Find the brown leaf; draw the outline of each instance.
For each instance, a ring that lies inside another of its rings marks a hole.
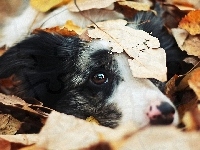
[[[1,78],[0,81],[0,92],[6,94],[10,94],[10,95],[14,94],[14,89],[20,82],[21,81],[17,81],[14,75],[11,76],[7,78]]]
[[[0,138],[0,150],[11,150],[11,146],[10,142],[4,139]]]
[[[200,98],[200,67],[196,69],[192,72],[190,77],[188,81],[189,85],[194,91],[198,97],[199,100]]]
[[[178,75],[175,75],[166,83],[165,88],[165,94],[173,103],[175,100],[174,95],[177,91],[177,88],[175,84],[177,79],[178,79]]]
[[[33,32],[33,34],[37,34],[38,32],[43,31],[51,33],[55,33],[60,34],[64,36],[75,36],[78,34],[74,31],[71,31],[64,27],[61,27],[57,26],[55,27],[42,29],[40,28],[35,29]]]
[[[43,125],[47,117],[51,110],[40,105],[28,104],[23,100],[17,97],[13,96],[8,96],[1,94],[0,95],[0,108],[1,114],[8,114],[12,116],[14,118],[21,122],[20,128],[18,130],[17,128],[17,133],[36,133],[40,131],[40,129]],[[17,124],[14,126],[18,126]]]
[[[0,121],[1,119],[0,126],[0,134],[7,135],[11,134],[15,134],[20,128],[22,123],[18,120],[12,117],[11,115],[7,114],[0,114]]]

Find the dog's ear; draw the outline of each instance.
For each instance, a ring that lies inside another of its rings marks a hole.
[[[79,38],[77,37],[66,37],[56,34],[49,33],[45,32],[40,32],[40,33],[32,35],[23,41],[10,48],[4,55],[0,57],[0,78],[8,77],[9,76],[15,73],[16,73],[24,71],[34,71],[39,70],[42,72],[46,72],[55,70],[59,70],[59,68],[70,66],[71,66],[69,59],[75,59],[76,53],[78,53],[80,48],[84,48],[83,47]]]

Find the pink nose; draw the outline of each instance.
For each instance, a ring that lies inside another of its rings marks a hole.
[[[171,124],[173,122],[174,118],[174,116],[175,110],[173,106],[166,102],[162,102],[159,104],[152,104],[150,105],[148,110],[147,112],[147,116],[148,116],[150,120],[150,124],[155,125],[164,125]]]

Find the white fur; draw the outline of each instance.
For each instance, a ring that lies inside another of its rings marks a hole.
[[[142,127],[143,126],[148,124],[150,120],[149,119],[146,114],[147,111],[151,103],[167,102],[171,104],[173,107],[173,105],[169,99],[154,85],[148,79],[144,79],[134,78],[131,73],[126,56],[121,54],[119,56],[118,53],[115,57],[118,62],[119,68],[121,72],[121,76],[123,77],[123,81],[118,85],[113,93],[111,98],[109,100],[110,103],[115,103],[117,106],[122,112],[122,116],[121,123],[129,121],[134,121],[137,125]],[[176,110],[174,117],[173,125],[178,123],[178,114]]]

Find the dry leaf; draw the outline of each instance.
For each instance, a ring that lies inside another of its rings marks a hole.
[[[188,81],[189,85],[194,91],[198,97],[199,100],[200,98],[200,67],[196,69],[191,73],[190,79]]]
[[[80,12],[78,11],[82,10],[80,11],[87,10],[95,8],[105,8],[109,6],[115,2],[119,0],[76,0],[76,1],[77,6],[75,5],[74,0],[71,0],[67,5],[68,10],[74,12]],[[78,6],[78,8],[76,7]]]
[[[62,4],[65,4],[69,2],[70,1],[72,0],[31,0],[30,2],[31,6],[35,8],[35,9],[40,11],[43,12],[47,12],[49,10]]]
[[[88,118],[87,116],[86,121],[93,123],[97,123],[96,124],[100,125],[98,121],[99,120],[97,120],[92,116],[89,117]]]
[[[163,126],[154,126],[156,127],[152,127],[144,129],[139,132],[138,132],[132,136],[123,149],[119,149],[122,150],[198,150],[200,149],[200,145],[198,143],[199,139],[200,141],[200,136],[198,132],[184,133],[177,129],[173,127],[169,126],[161,127]]]
[[[185,29],[187,31],[192,35],[195,35],[200,34],[200,10],[193,10],[195,11],[191,11],[183,18],[182,19],[179,23],[179,28]]]
[[[68,20],[64,26],[64,28],[68,29],[70,31],[74,31],[79,35],[80,35],[86,31],[86,29],[82,29],[82,28],[74,24],[73,21],[69,20]]]
[[[172,29],[172,33],[174,36],[176,40],[178,45],[181,49],[182,50],[186,51],[189,55],[192,55],[200,57],[200,53],[199,49],[200,45],[200,35],[189,35],[189,34],[186,30],[177,28],[173,28],[175,29]]]
[[[200,43],[200,35],[197,35],[193,36],[192,35],[188,36],[188,37],[185,41],[183,47],[183,51],[184,49],[187,53],[187,54],[196,56],[200,57],[200,49],[199,51]]]
[[[124,138],[129,139],[126,137],[128,137],[138,130],[138,128],[133,125],[128,123],[128,124],[122,127],[118,128],[114,130],[113,129],[97,125],[97,124],[90,123],[84,120],[79,119],[74,117],[75,116],[69,116],[65,114],[61,114],[57,112],[52,112],[49,116],[45,125],[39,134],[39,138],[37,144],[36,142],[36,146],[40,148],[53,149],[65,150],[72,149],[77,149],[86,148],[94,144],[97,144],[101,142],[106,142],[106,141],[112,145],[112,141],[118,141],[118,145],[122,139],[122,142]],[[125,142],[120,143],[123,145],[124,143]]]
[[[112,52],[115,52],[120,53],[124,51],[130,56],[129,63],[134,77],[145,78],[153,78],[157,79],[161,81],[166,81],[166,74],[167,70],[166,65],[166,55],[164,49],[160,48],[160,44],[157,38],[152,36],[146,32],[142,30],[136,30],[130,27],[126,26],[127,22],[127,21],[119,19],[120,20],[112,20],[96,23],[96,25],[93,25],[93,29],[89,29],[88,32],[89,37],[94,38],[100,38],[106,41],[109,41],[109,45],[112,49]]]
[[[0,114],[0,121],[1,119],[0,126],[0,134],[7,135],[11,134],[11,135],[16,133],[19,129],[22,123],[18,120],[12,117],[11,115],[7,114]]]
[[[183,46],[185,41],[189,34],[186,30],[178,28],[173,28],[172,31],[172,33],[175,38],[178,45],[181,49],[182,50],[183,50]]]
[[[150,10],[150,6],[151,8],[150,4],[146,3],[137,2],[129,1],[119,1],[118,3],[121,5],[125,5],[131,8],[133,8],[140,11],[146,11]]]
[[[11,146],[10,142],[4,139],[0,138],[0,150],[11,150]]]
[[[0,56],[2,56],[6,51],[6,46],[5,45],[1,47],[0,48]]]
[[[37,34],[38,32],[43,31],[51,33],[57,33],[61,35],[68,36],[75,36],[78,34],[74,31],[69,31],[67,28],[63,27],[56,26],[56,27],[42,29],[40,28],[35,29],[33,32],[33,34]]]
[[[178,79],[178,75],[175,75],[166,83],[165,88],[165,92],[164,92],[167,97],[173,102],[175,101],[174,96],[174,95],[177,90],[177,88],[175,84],[176,80]]]
[[[0,135],[0,139],[1,138],[8,141],[12,143],[20,143],[24,145],[29,145],[33,144],[37,142],[39,137],[38,138],[38,134],[19,134],[15,135]]]
[[[10,120],[14,120],[10,126],[11,127],[15,128],[17,131],[17,133],[35,133],[39,132],[45,121],[48,115],[51,111],[52,110],[42,106],[38,103],[39,105],[29,104],[27,103],[23,100],[17,97],[13,96],[8,96],[1,94],[0,95],[0,110],[1,114],[8,114],[12,116],[12,117],[9,121],[10,123]],[[5,123],[0,125],[3,127],[3,126],[8,124],[7,123],[6,121],[3,122]],[[28,101],[36,103],[38,102],[37,101],[31,100]],[[4,129],[5,128],[2,128],[2,132],[5,132]],[[9,132],[10,128],[7,128],[8,132]],[[16,118],[19,121],[15,121]],[[21,123],[19,126],[19,122]],[[16,128],[19,127],[20,125],[20,128]],[[14,132],[13,130],[12,133]]]
[[[177,6],[178,8],[179,6],[182,7],[191,8],[195,9],[196,7],[196,9],[200,8],[200,1],[198,0],[166,0],[166,2]],[[188,8],[187,10],[189,10]]]
[[[185,126],[185,129],[188,131],[197,130],[197,125],[194,119],[194,117],[192,113],[190,112],[192,111],[187,111],[184,115],[182,120]]]
[[[124,5],[120,5],[119,3],[115,2],[114,5],[114,9],[115,11],[121,13],[119,14],[123,14],[125,18],[130,19],[134,18],[133,17],[138,11],[134,9],[129,7],[130,6]]]

